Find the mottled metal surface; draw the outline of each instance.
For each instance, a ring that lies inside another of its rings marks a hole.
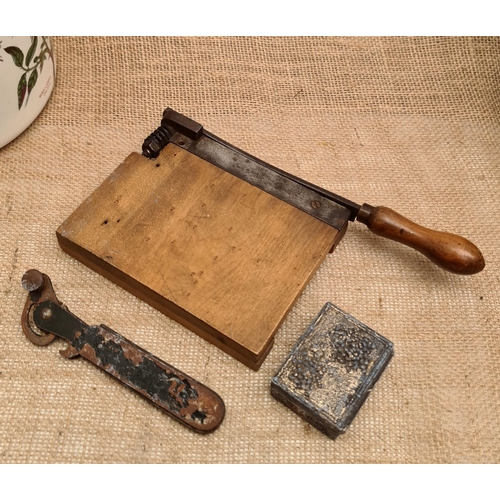
[[[299,340],[284,363],[271,382],[271,394],[279,401],[291,409],[331,439],[346,431],[393,355],[393,344],[388,340],[362,323],[330,303],[326,303],[316,318]]]
[[[219,395],[201,383],[146,351],[139,346],[104,325],[96,326],[89,326],[69,311],[56,299],[49,277],[32,269],[23,276],[22,286],[31,290],[24,309],[21,322],[28,339],[39,345],[46,345],[57,336],[69,342],[67,348],[60,353],[63,357],[70,358],[80,355],[88,360],[140,394],[168,414],[193,430],[202,433],[207,433],[216,430],[222,422],[225,412],[225,406]],[[44,338],[34,331],[33,324],[45,334]]]
[[[206,132],[197,140],[193,140],[177,133],[170,139],[173,143],[243,180],[305,212],[335,228],[341,230],[351,216],[351,211],[320,193],[307,187],[293,179],[288,175],[284,175],[274,168],[270,168],[259,160],[219,140],[215,140],[213,136]]]

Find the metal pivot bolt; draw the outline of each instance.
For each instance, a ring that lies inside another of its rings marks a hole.
[[[165,147],[172,137],[174,133],[179,132],[189,138],[195,140],[199,139],[203,132],[203,126],[191,119],[169,108],[164,111],[161,126],[146,138],[142,146],[143,155],[151,159],[157,158],[161,150]]]
[[[173,134],[166,128],[162,126],[160,126],[151,134],[147,137],[143,143],[142,148],[142,154],[146,157],[152,159],[157,158],[160,152],[166,145],[169,141]]]

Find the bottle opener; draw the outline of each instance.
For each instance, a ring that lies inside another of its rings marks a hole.
[[[22,276],[22,285],[29,293],[22,315],[21,321],[23,332],[36,345],[45,346],[52,342],[56,336],[69,342],[68,348],[59,352],[63,357],[73,358],[79,355],[85,358],[137,392],[169,415],[196,432],[203,433],[212,432],[218,428],[224,418],[225,406],[219,395],[204,385],[165,362],[159,359],[105,325],[89,326],[69,311],[65,305],[57,299],[49,277],[37,270],[31,269]],[[33,330],[32,323],[41,331]]]

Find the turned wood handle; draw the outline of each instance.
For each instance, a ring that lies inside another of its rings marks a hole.
[[[485,261],[480,251],[473,243],[462,237],[454,234],[432,230],[421,226],[411,221],[389,208],[381,206],[375,208],[365,203],[360,209],[357,220],[365,224],[375,234],[404,244],[420,252],[431,260],[435,264],[448,271],[459,274],[474,274],[480,272],[485,267]]]

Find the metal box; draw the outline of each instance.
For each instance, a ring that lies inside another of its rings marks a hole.
[[[389,362],[393,355],[393,344],[385,338],[356,319],[330,303],[326,303],[318,315],[299,340],[271,382],[271,395],[299,415],[305,420],[332,439],[345,432]]]

